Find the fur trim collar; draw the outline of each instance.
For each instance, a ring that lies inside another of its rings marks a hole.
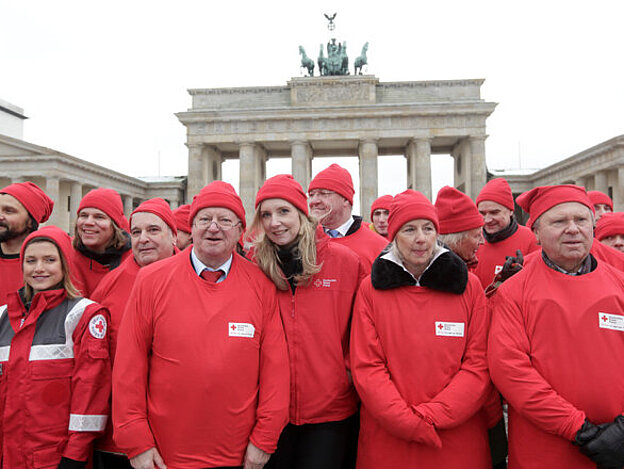
[[[461,294],[465,291],[468,280],[468,270],[464,261],[450,250],[437,257],[420,278],[419,282],[420,286],[427,287],[438,291],[456,294]],[[374,288],[380,290],[387,290],[407,286],[413,286],[417,284],[413,276],[398,264],[382,257],[388,250],[384,250],[372,265],[371,280]]]

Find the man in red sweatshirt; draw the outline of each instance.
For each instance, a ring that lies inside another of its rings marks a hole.
[[[497,178],[489,181],[483,188],[477,197],[476,202],[477,207],[484,220],[483,233],[486,242],[479,248],[477,255],[479,262],[474,272],[479,278],[485,290],[493,282],[496,275],[503,269],[507,256],[516,256],[516,251],[520,250],[523,256],[538,249],[537,243],[534,235],[527,227],[518,224],[513,215],[514,201],[510,186],[504,178]]]
[[[333,164],[316,175],[310,183],[308,190],[310,214],[317,219],[322,226],[326,234],[331,237],[332,241],[346,246],[353,250],[360,258],[369,273],[375,259],[388,244],[388,240],[371,230],[363,221],[361,216],[352,216],[354,189],[351,176],[347,170],[336,164]]]
[[[509,403],[509,468],[577,469],[620,468],[624,466],[624,370],[621,358],[624,354],[624,274],[592,255],[593,206],[582,187],[570,185],[535,187],[517,198],[517,203],[531,216],[531,225],[542,248],[523,269],[500,286],[492,301],[492,322],[489,338],[488,358],[492,380]]]
[[[258,267],[233,251],[245,225],[245,214],[241,200],[230,184],[215,180],[193,198],[189,217],[194,244],[182,253],[141,268],[121,323],[113,373],[113,417],[115,442],[129,455],[133,467],[187,469],[237,467],[248,469],[259,469],[267,462],[288,419],[289,399],[289,368],[287,351],[274,286]]]
[[[35,184],[31,182],[15,183],[0,189],[0,306],[7,303],[8,294],[19,289],[23,284],[23,276],[19,260],[20,251],[25,238],[32,232],[38,229],[38,224],[47,221],[53,210],[54,202]]]

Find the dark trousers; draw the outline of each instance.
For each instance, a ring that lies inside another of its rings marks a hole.
[[[345,469],[345,464],[353,449],[353,442],[357,443],[357,431],[359,420],[359,412],[353,416],[341,421],[299,425],[288,424],[281,434],[276,451],[265,466],[265,469]]]

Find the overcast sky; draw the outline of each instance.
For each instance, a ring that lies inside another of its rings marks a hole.
[[[24,139],[135,176],[187,174],[185,129],[173,114],[188,109],[192,103],[186,89],[240,86],[283,86],[292,76],[300,76],[298,45],[303,45],[314,58],[320,45],[330,37],[323,14],[337,12],[335,38],[348,41],[351,63],[368,40],[368,72],[383,82],[483,78],[482,98],[499,104],[487,123],[486,155],[489,169],[540,168],[623,133],[624,71],[622,28],[624,1],[449,1],[409,2],[393,0],[375,1],[169,1],[7,0],[0,2],[0,98],[25,109],[26,116]],[[380,193],[401,190],[391,178],[399,159],[387,158],[380,160]],[[449,157],[434,157],[434,189],[452,181]],[[236,162],[228,162],[224,171],[237,184]],[[284,169],[277,163],[269,162],[268,175]],[[330,163],[324,158],[313,165],[313,172]],[[356,177],[356,159],[345,161]]]

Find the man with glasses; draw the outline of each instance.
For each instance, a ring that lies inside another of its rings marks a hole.
[[[352,210],[354,190],[352,179],[348,171],[337,164],[333,164],[316,175],[311,182],[308,189],[310,213],[320,222],[325,232],[336,242],[351,248],[360,258],[369,273],[374,260],[387,245],[387,240],[367,227],[360,216],[352,216]]]
[[[256,266],[233,252],[245,225],[245,215],[241,200],[230,184],[216,181],[207,186],[193,199],[189,216],[194,244],[191,249],[141,270],[130,298],[119,334],[113,382],[113,417],[116,442],[127,452],[134,468],[195,467],[260,469],[268,460],[288,419],[289,391],[288,357],[277,304],[275,287]]]

